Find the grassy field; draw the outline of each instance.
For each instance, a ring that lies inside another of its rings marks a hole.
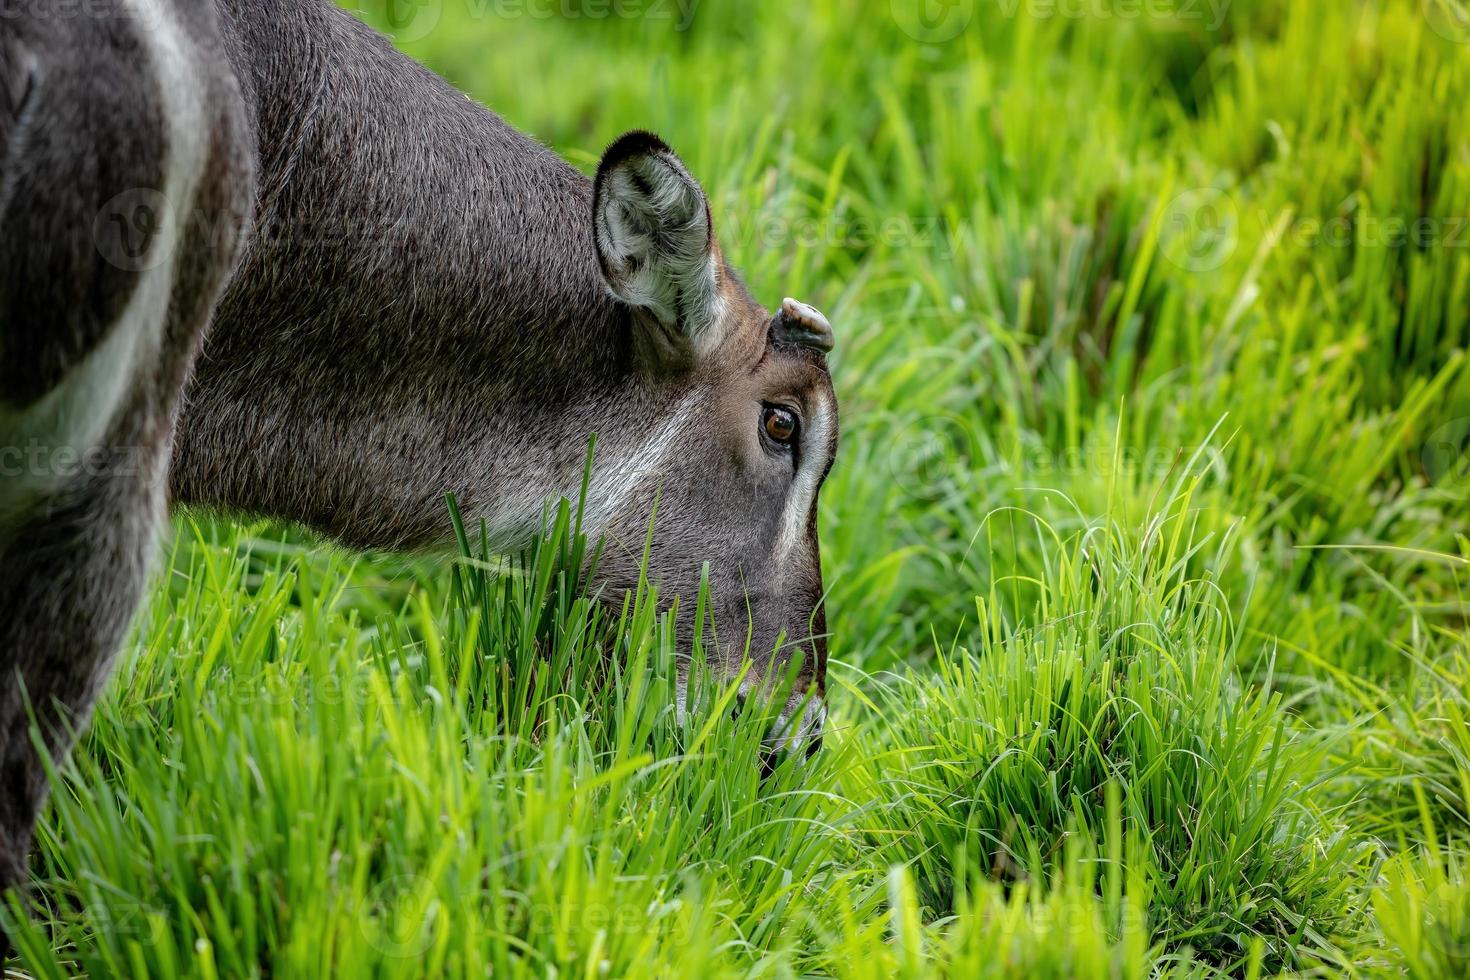
[[[622,129],[654,128],[678,149],[709,190],[725,249],[765,303],[793,294],[824,308],[838,329],[844,448],[822,498],[832,647],[832,734],[817,761],[759,778],[759,718],[732,715],[718,690],[684,726],[671,717],[669,629],[645,591],[614,616],[580,596],[567,517],[519,567],[343,555],[282,529],[183,518],[124,660],[42,820],[33,907],[6,911],[21,976],[890,976],[1097,977],[1319,974],[1466,976],[1470,964],[1470,16],[1456,0],[987,0],[889,1],[449,0],[365,11],[408,51],[584,169]]]

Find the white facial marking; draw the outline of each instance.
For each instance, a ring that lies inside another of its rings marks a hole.
[[[600,440],[587,493],[587,501],[582,523],[583,533],[595,540],[639,488],[656,482],[663,475],[666,461],[693,423],[706,392],[702,387],[687,392],[658,424],[630,444]],[[484,515],[491,544],[498,550],[509,553],[526,546],[539,531],[544,508],[562,498],[575,502],[580,492],[580,483],[566,484],[548,470],[540,483],[526,483],[501,498],[494,510]]]
[[[174,281],[174,259],[184,216],[192,201],[208,148],[202,88],[192,50],[174,19],[157,15],[156,0],[130,0],[138,37],[149,50],[147,62],[157,77],[166,131],[165,185],[161,192],[145,188],[128,189],[114,201],[144,200],[164,205],[148,250],[135,267],[140,275],[127,305],[104,339],[69,371],[61,382],[36,403],[18,411],[0,410],[0,452],[19,456],[12,461],[20,477],[0,479],[0,529],[31,501],[50,492],[78,471],[76,460],[98,449],[123,405],[139,366],[153,356],[162,338]],[[106,261],[107,250],[99,246],[99,260]]]
[[[694,422],[705,393],[704,388],[695,388],[683,396],[674,408],[629,455],[607,459],[600,468],[595,461],[591,482],[588,489],[588,506],[583,525],[589,536],[595,536],[619,510],[633,492],[652,478],[656,481],[663,476],[665,460]]]
[[[820,392],[810,411],[811,415],[800,438],[800,465],[788,495],[782,517],[781,528],[774,550],[774,556],[778,569],[804,538],[810,513],[828,457],[828,448],[832,432],[834,410],[825,392]]]

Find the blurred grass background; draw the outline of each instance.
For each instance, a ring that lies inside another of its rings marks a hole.
[[[744,975],[1096,977],[1302,973],[1459,977],[1470,967],[1470,618],[1465,586],[1470,554],[1470,13],[1456,0],[917,0],[724,3],[715,0],[362,0],[356,11],[414,56],[585,170],[623,129],[652,128],[675,146],[709,191],[724,250],[765,303],[793,294],[824,309],[837,327],[844,447],[822,498],[836,730],[815,766],[758,780],[756,721],[715,712],[682,728],[671,720],[663,677],[670,635],[642,593],[616,622],[588,607],[556,560],[565,532],[531,558],[540,588],[464,564],[475,590],[429,562],[341,555],[273,528],[184,521],[132,647],[44,821],[34,909],[9,906],[22,975]]]

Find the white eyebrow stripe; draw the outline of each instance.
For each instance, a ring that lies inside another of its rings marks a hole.
[[[779,567],[801,542],[805,534],[812,505],[829,456],[833,421],[833,408],[825,392],[821,392],[813,407],[811,417],[801,438],[799,468],[788,495],[774,554]]]

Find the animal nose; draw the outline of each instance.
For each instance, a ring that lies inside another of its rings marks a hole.
[[[801,698],[797,701],[774,722],[764,739],[763,772],[769,776],[783,758],[796,755],[805,760],[812,759],[822,746],[827,713],[826,704],[817,696],[807,696],[804,691]]]

